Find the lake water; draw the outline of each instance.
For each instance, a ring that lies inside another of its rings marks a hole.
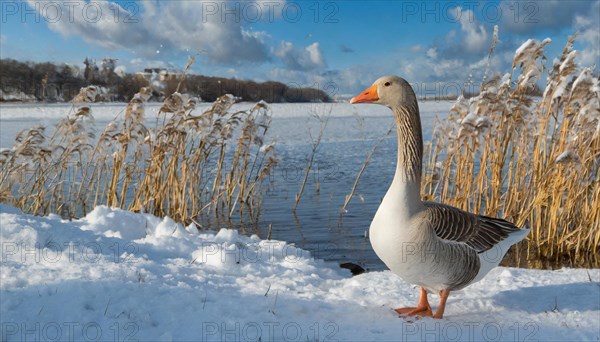
[[[353,199],[344,214],[340,214],[346,196],[350,191],[358,173],[371,149],[386,133],[393,122],[391,112],[386,107],[375,105],[352,105],[345,103],[328,104],[275,104],[271,105],[273,120],[267,137],[277,142],[276,150],[279,161],[263,199],[263,209],[257,230],[247,230],[247,234],[255,233],[265,239],[272,224],[271,238],[290,242],[313,253],[316,257],[341,263],[352,262],[372,270],[385,269],[384,265],[373,252],[367,234],[371,220],[392,179],[395,168],[397,147],[395,130],[382,141],[362,176]],[[5,148],[12,146],[17,132],[38,123],[50,128],[70,111],[70,104],[1,104],[0,109],[0,147]],[[304,176],[306,161],[311,149],[310,132],[314,136],[318,135],[320,124],[312,115],[330,116],[316,155],[312,171],[295,216],[293,212],[295,195],[299,190]],[[428,101],[420,103],[421,116],[425,141],[430,138],[436,117],[445,118],[453,102],[444,101],[438,102]],[[125,104],[93,104],[92,109],[98,128],[102,127],[125,109]],[[148,126],[152,126],[160,104],[147,104]],[[233,110],[249,109],[254,104],[248,103],[235,104]],[[201,103],[194,113],[199,113],[211,105]],[[320,183],[320,192],[316,191],[316,179]]]

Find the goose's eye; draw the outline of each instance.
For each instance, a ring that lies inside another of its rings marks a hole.
[[[391,85],[391,83],[390,82],[386,82],[384,85],[385,87],[386,85],[386,87]]]

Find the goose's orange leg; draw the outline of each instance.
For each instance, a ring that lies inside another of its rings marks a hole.
[[[421,292],[419,300],[417,307],[412,307],[398,308],[394,309],[398,314],[403,315],[413,316],[417,315],[423,317],[432,317],[432,311],[429,303],[427,297],[427,293],[425,289],[421,287]],[[442,312],[443,315],[443,309]]]
[[[443,317],[444,312],[447,298],[448,298],[450,291],[448,290],[441,290],[440,293],[440,303],[437,309],[435,315],[434,313],[433,318],[440,319]]]

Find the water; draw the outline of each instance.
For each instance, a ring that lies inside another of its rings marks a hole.
[[[261,216],[256,230],[246,229],[245,233],[266,238],[272,224],[271,238],[287,241],[311,252],[315,257],[340,263],[352,262],[371,270],[379,270],[385,268],[372,249],[367,236],[370,223],[392,179],[395,168],[397,147],[395,129],[388,137],[384,136],[392,124],[391,112],[385,107],[373,105],[354,106],[347,104],[273,104],[273,120],[267,136],[277,142],[276,151],[280,162],[273,172],[270,182],[266,183]],[[50,105],[0,105],[0,147],[11,147],[16,132],[40,123],[50,127],[69,111],[69,105],[62,104]],[[321,124],[314,115],[330,115],[308,181],[296,213],[293,212],[295,197],[303,180],[307,159],[311,150],[311,134],[315,140]],[[430,138],[436,115],[443,118],[451,106],[451,102],[425,102],[420,105],[425,141]],[[92,110],[99,129],[125,108],[123,104],[95,104]],[[383,136],[383,139],[362,176],[353,198],[345,213],[341,213],[345,198],[350,192],[357,175],[371,149]],[[147,111],[148,125],[152,126],[160,104],[150,104]],[[252,104],[242,103],[235,106],[234,110],[251,108]],[[198,113],[209,105],[201,104]],[[321,190],[316,192],[317,179]]]
[[[272,238],[295,242],[298,246],[313,252],[317,257],[341,262],[351,262],[359,264],[370,269],[379,269],[384,267],[372,250],[367,235],[370,222],[391,181],[395,169],[396,147],[395,137],[390,137],[382,142],[363,174],[346,212],[341,212],[346,196],[350,192],[357,175],[375,141],[323,143],[319,148],[314,167],[295,215],[291,209],[295,203],[295,195],[299,190],[304,175],[305,161],[309,148],[289,148],[282,152],[284,163],[275,170],[274,179],[275,189],[267,191],[263,204],[262,227],[273,225]],[[316,178],[319,178],[320,192],[316,191]]]

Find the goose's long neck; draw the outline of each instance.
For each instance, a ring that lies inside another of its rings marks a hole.
[[[423,142],[420,118],[418,106],[415,99],[414,104],[399,106],[392,108],[395,118],[397,126],[398,144],[398,151],[396,171],[389,192],[392,197],[398,206],[408,209],[409,213],[418,211],[422,205],[420,194],[420,190],[422,166]]]
[[[393,108],[395,118],[397,126],[398,146],[398,161],[394,180],[410,183],[415,183],[420,185],[422,168],[423,141],[422,136],[422,132],[418,105],[414,104],[414,106],[404,106]]]

